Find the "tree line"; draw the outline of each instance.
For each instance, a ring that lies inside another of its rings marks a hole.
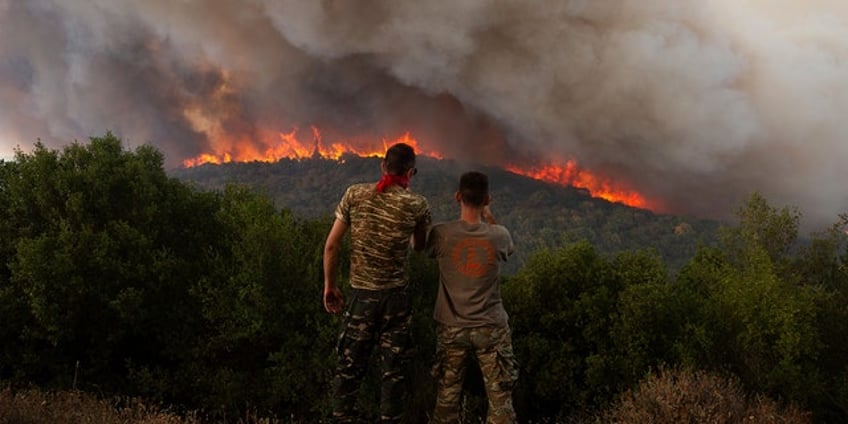
[[[328,417],[334,345],[339,322],[321,309],[322,249],[331,217],[304,218],[278,206],[266,195],[236,184],[220,190],[202,189],[165,173],[162,153],[148,145],[126,151],[120,139],[110,133],[54,151],[37,142],[31,153],[18,152],[14,160],[0,163],[0,383],[18,388],[26,385],[141,397],[188,410],[202,410],[210,419],[225,420],[250,410],[270,416],[315,420]],[[822,423],[848,420],[848,254],[845,230],[848,214],[798,248],[798,210],[774,207],[756,193],[738,211],[738,223],[722,227],[717,246],[702,245],[675,273],[653,249],[633,249],[606,254],[586,240],[535,250],[516,272],[504,277],[503,293],[521,373],[515,395],[516,410],[523,421],[565,420],[603,407],[661,367],[679,367],[734,376],[747,391],[801,406]],[[409,403],[410,415],[424,422],[434,403],[434,383],[429,374],[435,339],[431,315],[439,272],[433,260],[411,252],[408,267],[415,294],[414,336],[418,347],[412,372],[415,389]],[[467,389],[466,408],[472,414],[485,408],[483,387],[472,378]],[[370,375],[362,389],[366,409],[376,410],[377,375]]]

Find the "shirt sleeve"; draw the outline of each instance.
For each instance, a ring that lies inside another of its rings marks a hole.
[[[341,200],[337,206],[334,214],[336,219],[345,223],[350,224],[350,207],[351,189],[352,188],[348,187],[345,192]]]
[[[432,217],[430,208],[429,203],[425,200],[423,203],[422,212],[418,221],[418,225],[423,225],[427,228],[431,227],[432,221]]]
[[[506,228],[502,226],[497,226],[500,228],[503,240],[502,247],[499,251],[499,256],[502,261],[506,261],[508,257],[514,253],[515,247],[510,232]]]

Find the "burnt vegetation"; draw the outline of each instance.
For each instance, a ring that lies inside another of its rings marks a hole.
[[[321,309],[321,255],[333,208],[347,183],[375,180],[376,159],[349,157],[341,164],[321,159],[208,166],[166,173],[161,152],[144,145],[128,152],[117,137],[109,134],[56,151],[39,145],[0,166],[0,422],[93,422],[178,422],[315,422],[326,419],[337,320]],[[522,254],[505,273],[503,292],[521,372],[514,400],[522,422],[845,422],[848,418],[848,250],[844,231],[848,213],[801,245],[797,244],[799,210],[773,207],[756,192],[739,208],[737,221],[725,224],[656,214],[591,198],[580,190],[541,183],[495,169],[481,169],[491,175],[498,217],[513,230]],[[425,422],[434,403],[434,383],[428,373],[434,348],[432,313],[438,271],[434,260],[412,253],[409,271],[417,305],[413,332],[418,345],[409,410],[411,422]],[[430,198],[436,220],[451,219],[457,214],[451,193],[463,164],[422,159],[415,187]],[[486,407],[481,384],[471,377],[463,404],[469,422],[478,422]],[[370,375],[362,389],[365,412],[376,411],[377,375]]]

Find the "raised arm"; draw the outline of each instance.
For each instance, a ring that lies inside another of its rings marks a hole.
[[[483,207],[483,208],[481,216],[481,219],[487,223],[493,225],[497,223],[495,218],[489,206],[487,205]]]

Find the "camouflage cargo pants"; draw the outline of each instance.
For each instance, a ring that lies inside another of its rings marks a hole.
[[[518,375],[518,365],[513,353],[510,328],[506,326],[491,326],[467,328],[439,325],[437,331],[436,363],[433,369],[433,375],[437,380],[437,400],[431,423],[459,423],[459,405],[466,368],[466,360],[470,353],[475,355],[482,373],[488,401],[487,423],[517,423],[512,401],[512,390]]]
[[[349,306],[343,317],[344,322],[337,346],[338,362],[333,387],[333,417],[336,422],[355,422],[362,419],[358,415],[356,405],[361,382],[366,373],[371,353],[375,345],[378,346],[381,368],[381,379],[380,422],[387,423],[401,422],[404,410],[404,403],[407,392],[407,370],[412,353],[410,329],[412,313],[412,305],[410,295],[405,288],[380,291],[352,290]]]

